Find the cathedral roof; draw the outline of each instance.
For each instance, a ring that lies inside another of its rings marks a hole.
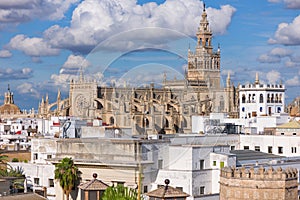
[[[0,113],[12,114],[16,114],[21,112],[19,107],[17,105],[13,104],[5,104],[1,106],[0,107]]]

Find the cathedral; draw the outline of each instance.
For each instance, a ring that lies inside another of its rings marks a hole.
[[[213,34],[210,29],[206,11],[204,6],[200,23],[196,34],[197,40],[197,44],[194,51],[188,50],[188,59],[187,68],[184,80],[168,80],[165,73],[161,88],[155,88],[154,83],[142,88],[109,86],[103,87],[99,86],[96,81],[89,81],[85,79],[82,72],[77,80],[70,80],[69,97],[66,99],[61,99],[60,92],[58,92],[57,101],[53,103],[49,103],[48,97],[42,100],[39,106],[39,116],[46,118],[52,116],[74,116],[89,120],[102,118],[103,125],[106,125],[123,128],[132,128],[133,134],[140,135],[148,134],[175,133],[191,133],[191,115],[208,115],[212,112],[219,112],[228,113],[229,116],[236,117],[238,110],[238,97],[236,89],[231,82],[229,74],[224,88],[221,85],[221,77],[220,73],[221,67],[221,52],[219,46],[216,52],[213,49],[212,42]]]

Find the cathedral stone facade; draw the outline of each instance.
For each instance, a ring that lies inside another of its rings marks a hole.
[[[162,83],[162,87],[156,89],[152,83],[147,87],[140,88],[126,87],[100,87],[96,81],[87,81],[81,73],[79,80],[70,80],[69,98],[61,100],[59,92],[56,102],[50,104],[46,97],[46,101],[42,100],[39,107],[39,116],[48,117],[52,115],[65,115],[81,117],[87,119],[101,118],[104,124],[119,127],[132,128],[134,134],[177,133],[184,133],[191,132],[191,115],[207,115],[212,112],[225,112],[232,116],[236,116],[237,110],[237,93],[228,76],[225,88],[221,87],[220,78],[220,61],[221,53],[219,48],[214,53],[212,43],[212,31],[210,30],[206,12],[204,8],[198,30],[196,34],[197,38],[197,44],[194,52],[188,49],[188,68],[185,74],[185,80],[168,80],[166,74]],[[57,108],[52,111],[53,107]]]

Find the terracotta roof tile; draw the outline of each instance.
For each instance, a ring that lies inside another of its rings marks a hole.
[[[146,195],[150,197],[166,198],[177,197],[186,197],[191,196],[186,193],[180,190],[181,189],[174,188],[170,186],[162,186],[157,189],[149,192]]]
[[[109,186],[101,181],[97,179],[93,179],[93,180],[83,183],[82,183],[77,187],[83,190],[106,190]]]

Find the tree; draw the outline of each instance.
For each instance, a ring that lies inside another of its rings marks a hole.
[[[118,185],[115,187],[108,187],[105,191],[102,198],[104,200],[136,200],[137,198],[137,193],[134,189],[126,187],[125,187],[122,185]]]
[[[8,156],[3,154],[4,153],[0,152],[0,169],[6,169],[7,167]]]
[[[77,167],[76,167],[72,158],[65,158],[61,160],[61,162],[56,165],[54,173],[55,173],[55,179],[59,181],[61,188],[62,186],[63,191],[67,198],[67,200],[69,200],[69,196],[72,190],[72,188],[78,185],[80,181],[80,174],[81,174]]]

